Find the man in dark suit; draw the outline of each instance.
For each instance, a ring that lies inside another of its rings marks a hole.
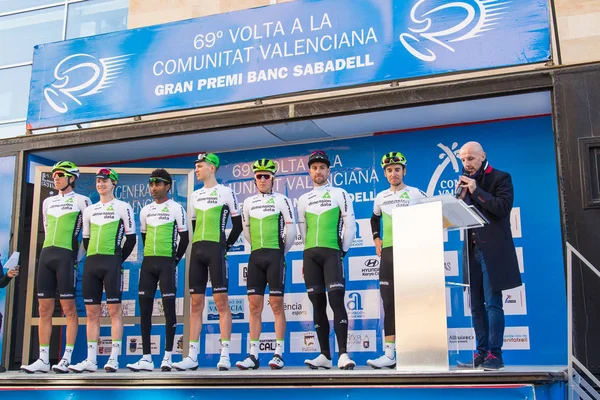
[[[8,270],[6,275],[4,275],[4,274],[1,262],[0,265],[0,289],[6,287],[9,283],[12,278],[18,276],[18,267],[13,269]],[[0,311],[0,329],[1,331],[3,317],[2,313]],[[4,372],[6,371],[5,367],[3,367],[0,363],[0,373]]]
[[[502,291],[520,286],[522,282],[510,226],[510,215],[513,204],[514,193],[511,176],[505,172],[492,168],[481,145],[476,142],[468,142],[461,148],[459,156],[464,168],[464,173],[459,179],[459,187],[463,187],[460,196],[466,203],[474,206],[488,219],[490,223],[479,229],[468,230],[466,235],[463,267],[469,265],[464,277],[469,279],[471,294],[471,310],[477,345],[477,353],[474,360],[474,367],[482,367],[486,370],[499,370],[504,368],[502,353],[503,338],[505,325],[502,296]]]

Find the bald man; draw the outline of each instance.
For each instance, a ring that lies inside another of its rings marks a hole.
[[[522,283],[510,226],[510,215],[513,204],[514,192],[510,174],[493,168],[488,161],[482,146],[476,142],[468,142],[461,148],[459,156],[464,168],[458,184],[462,189],[460,196],[466,203],[474,206],[488,219],[489,224],[479,229],[467,230],[463,255],[463,272],[470,285],[471,297],[471,310],[477,345],[477,352],[474,359],[474,366],[486,370],[500,370],[504,368],[502,350],[505,323],[501,291],[519,287]]]

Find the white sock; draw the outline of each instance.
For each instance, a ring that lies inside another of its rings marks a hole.
[[[70,363],[71,363],[71,361],[72,353],[74,349],[74,345],[66,345],[64,354],[62,358],[65,359]]]
[[[121,340],[113,340],[112,343],[112,349],[111,353],[110,358],[117,359],[121,353]]]
[[[199,342],[197,341],[190,341],[189,346],[189,348],[188,357],[195,361],[197,360],[197,356],[199,351]]]
[[[88,353],[87,360],[92,361],[90,362],[96,363],[97,361],[97,345],[98,347],[97,341],[88,341],[87,343],[88,349]]]
[[[40,345],[39,350],[39,359],[43,361],[44,363],[48,364],[49,362],[49,345]]]
[[[275,354],[282,356],[284,352],[284,340],[282,339],[277,339],[276,342],[276,347]]]
[[[221,357],[225,357],[229,358],[230,355],[229,350],[230,340],[226,339],[222,339],[221,342]]]
[[[393,342],[385,342],[385,355],[392,360],[395,359],[395,343]]]
[[[251,340],[250,343],[250,354],[254,356],[256,358],[258,358],[258,352],[259,344],[259,340]]]
[[[152,356],[149,354],[144,354],[142,358],[144,360],[150,362],[152,362]]]
[[[163,359],[164,360],[169,360],[169,362],[172,358],[172,352],[170,351],[165,351],[165,353]]]

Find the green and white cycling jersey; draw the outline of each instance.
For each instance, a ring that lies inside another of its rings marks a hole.
[[[84,211],[83,220],[83,238],[89,238],[89,244],[87,250],[87,256],[98,255],[113,255],[120,254],[123,240],[125,235],[135,234],[136,230],[133,209],[129,204],[117,199],[114,199],[106,203],[98,202],[89,207]]]
[[[410,186],[406,186],[401,190],[397,191],[393,191],[389,188],[379,193],[374,200],[374,206],[373,213],[377,216],[382,216],[383,231],[382,232],[382,247],[385,248],[393,245],[392,225],[392,212],[394,208],[409,206],[413,200],[427,197],[425,193],[418,189]]]
[[[155,256],[174,257],[176,253],[178,236],[178,232],[183,232],[188,231],[187,216],[183,206],[170,199],[165,202],[160,204],[154,202],[143,207],[140,213],[140,230],[142,234],[146,234],[144,245],[144,256]]]
[[[45,199],[43,203],[42,209],[45,237],[43,248],[54,246],[70,250],[76,252],[79,246],[78,237],[82,227],[83,213],[86,208],[91,204],[91,200],[87,197],[72,191],[66,194],[60,194]]]
[[[230,214],[232,218],[240,215],[236,196],[230,188],[220,184],[210,188],[202,188],[193,192],[191,199],[191,203],[194,208],[194,213],[191,217],[192,221],[195,221],[195,227],[192,242],[194,243],[199,241],[226,242],[225,233],[225,227]]]
[[[316,247],[330,248],[347,252],[351,246],[356,232],[356,226],[352,200],[344,189],[333,187],[329,184],[322,186],[316,187],[311,191],[302,195],[298,202],[298,224],[301,235],[305,243],[305,249]]]
[[[295,219],[290,199],[283,195],[278,193],[265,194],[259,193],[244,200],[242,209],[243,223],[243,230],[245,238],[251,245],[252,251],[264,248],[269,249],[282,249],[286,254],[292,246],[296,235]]]

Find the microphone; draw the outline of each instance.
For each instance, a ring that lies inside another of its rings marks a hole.
[[[455,198],[460,198],[461,195],[464,189],[464,186],[460,185],[461,186],[457,186],[455,192]],[[462,176],[469,176],[469,174],[467,171],[463,171]]]

